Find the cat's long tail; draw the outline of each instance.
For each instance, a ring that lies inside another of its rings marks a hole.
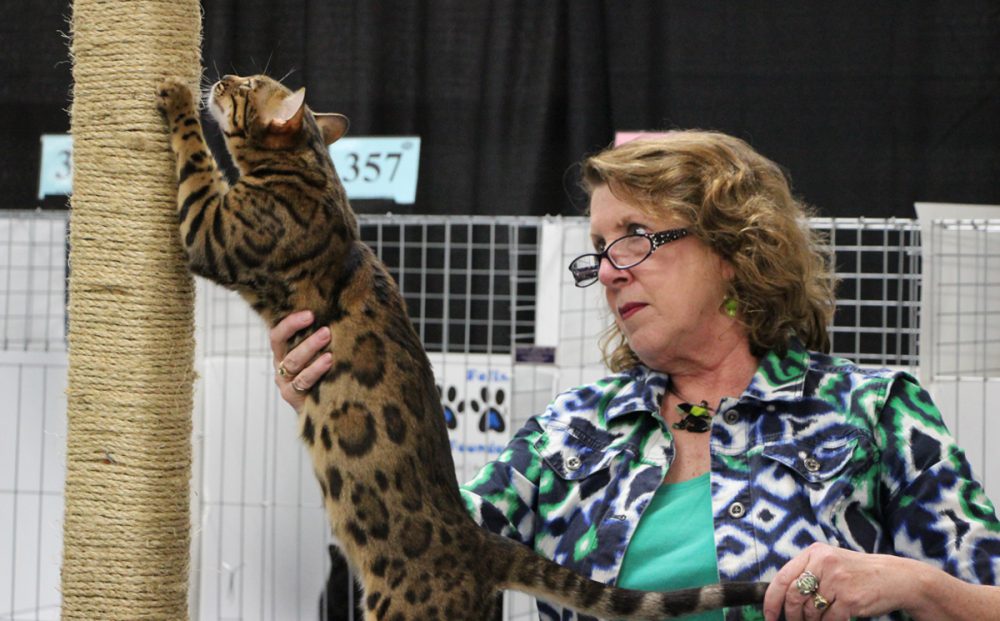
[[[601,584],[540,556],[528,547],[502,537],[490,535],[488,547],[493,549],[489,556],[493,561],[499,588],[524,592],[551,603],[565,606],[585,614],[607,619],[620,619],[626,621],[654,621],[726,607],[762,604],[768,582],[731,582],[665,592],[652,592],[624,589]]]

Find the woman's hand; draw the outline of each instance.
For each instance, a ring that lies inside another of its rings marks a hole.
[[[776,575],[765,595],[764,610],[766,621],[776,621],[783,610],[787,621],[814,620],[845,621],[853,617],[867,617],[884,615],[897,610],[905,610],[912,618],[920,620],[959,619],[980,620],[994,615],[1000,601],[1000,588],[967,583],[927,564],[911,559],[890,555],[861,553],[815,542],[798,556],[789,561]],[[815,576],[817,585],[813,593],[802,594],[796,583],[806,570]],[[825,608],[816,606],[816,593],[829,603]]]
[[[273,354],[275,373],[275,381],[283,399],[297,411],[302,407],[309,389],[332,367],[332,354],[328,352],[320,355],[320,351],[330,343],[331,338],[329,328],[324,326],[300,343],[291,351],[287,351],[288,340],[296,333],[311,324],[315,320],[311,311],[300,311],[286,317],[270,331],[270,343]]]
[[[861,553],[818,543],[814,543],[802,553],[787,563],[776,575],[765,595],[764,611],[767,621],[776,621],[783,609],[787,621],[815,620],[832,621],[848,620],[852,617],[870,617],[908,608],[906,598],[911,598],[918,585],[919,562],[892,556]],[[796,582],[807,571],[814,575],[818,584],[814,593],[802,594]],[[829,604],[822,608],[824,599]]]

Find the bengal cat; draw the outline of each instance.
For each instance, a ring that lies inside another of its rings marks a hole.
[[[157,103],[169,126],[171,148],[176,155],[180,233],[192,272],[239,292],[271,327],[293,311],[312,310],[315,324],[292,339],[291,347],[322,326],[330,327],[334,366],[310,391],[298,417],[301,435],[309,451],[332,528],[364,590],[365,619],[401,621],[483,621],[494,617],[501,589],[513,589],[605,619],[653,620],[715,608],[762,602],[765,583],[732,583],[665,593],[629,591],[594,582],[535,554],[530,548],[481,529],[470,517],[459,491],[442,409],[429,363],[393,279],[360,238],[356,221],[326,147],[345,134],[349,122],[341,115],[312,113],[304,102],[304,88],[294,92],[264,75],[249,77],[225,76],[212,88],[206,105],[221,129],[240,176],[232,185],[226,180],[207,145],[199,119],[196,99],[184,84],[171,78],[161,83]]]

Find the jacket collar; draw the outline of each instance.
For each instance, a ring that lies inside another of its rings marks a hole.
[[[748,387],[743,395],[763,401],[786,400],[797,400],[803,396],[806,376],[810,363],[810,354],[798,339],[793,337],[789,340],[784,356],[773,350],[769,351],[762,359]]]
[[[652,370],[642,365],[638,365],[634,368],[624,372],[619,377],[623,383],[621,387],[609,402],[605,411],[606,420],[610,421],[622,415],[638,412],[657,414],[669,381],[669,376],[663,373]]]
[[[771,349],[762,359],[743,396],[763,401],[796,400],[803,396],[806,376],[810,361],[809,353],[797,338],[789,340],[784,356]],[[657,414],[669,382],[669,375],[639,365],[618,375],[621,387],[610,400],[605,411],[606,420],[610,421],[623,415],[638,412]]]

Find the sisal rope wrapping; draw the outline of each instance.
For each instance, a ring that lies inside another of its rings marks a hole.
[[[156,87],[163,76],[176,75],[197,89],[200,76],[201,16],[196,0],[75,0],[72,21],[74,178],[70,231],[68,431],[62,581],[62,619],[188,619],[187,595],[190,539],[191,413],[193,397],[193,282],[186,269],[177,229],[173,167],[164,126],[155,106]]]

